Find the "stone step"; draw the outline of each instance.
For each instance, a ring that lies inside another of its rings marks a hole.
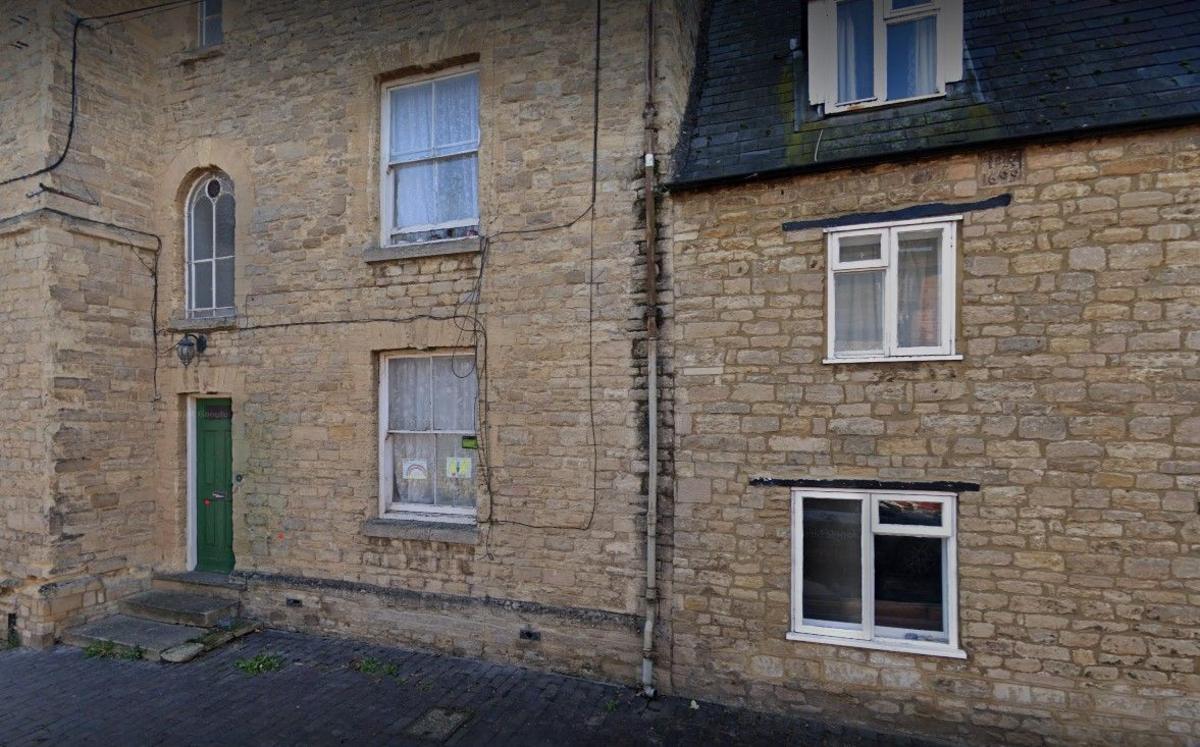
[[[154,589],[120,600],[120,610],[126,615],[169,624],[186,625],[208,628],[216,625],[223,620],[231,620],[238,615],[239,602],[214,596]]]
[[[246,583],[242,580],[226,574],[196,571],[187,572],[155,573],[152,579],[152,588],[156,590],[181,592],[218,597],[229,600],[238,600],[246,587]]]
[[[174,625],[117,614],[66,631],[63,637],[65,643],[86,649],[94,646],[109,656],[113,646],[118,647],[127,654],[140,653],[141,657],[153,661],[161,660],[162,652],[205,637],[207,631],[203,628],[184,625]]]

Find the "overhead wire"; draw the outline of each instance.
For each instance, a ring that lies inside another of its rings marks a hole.
[[[50,164],[30,172],[0,180],[2,186],[28,178],[52,172],[64,162],[72,146],[76,125],[78,109],[78,66],[79,32],[86,24],[96,21],[106,21],[110,23],[119,18],[146,15],[153,12],[198,4],[204,0],[170,0],[170,1],[114,13],[83,17],[78,17],[73,21],[71,41],[70,90],[70,110],[66,138],[61,152]],[[100,28],[107,24],[103,23],[89,28]]]

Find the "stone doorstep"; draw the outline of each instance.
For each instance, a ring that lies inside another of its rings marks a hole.
[[[173,663],[185,662],[236,639],[261,629],[260,625],[253,621],[238,620],[229,628],[216,627],[209,629],[194,626],[169,624],[123,615],[114,615],[67,631],[63,637],[63,643],[83,648],[96,644],[112,644],[111,654],[118,656],[139,650],[143,659]]]
[[[185,625],[174,625],[117,614],[65,631],[63,642],[85,649],[94,644],[112,644],[128,651],[142,651],[142,658],[154,661],[160,660],[163,652],[201,638],[208,632],[203,628]]]
[[[216,626],[221,619],[237,617],[239,602],[212,596],[154,589],[125,598],[119,602],[120,610],[126,615],[174,625],[185,625],[206,628]]]
[[[225,574],[192,571],[175,573],[155,573],[152,578],[152,589],[161,591],[181,592],[220,598],[226,600],[239,601],[242,593],[246,588],[246,581]]]

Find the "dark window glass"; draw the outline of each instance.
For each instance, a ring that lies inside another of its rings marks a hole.
[[[875,555],[875,627],[903,628],[908,630],[945,632],[943,609],[943,540],[939,538],[876,535],[874,539]],[[927,638],[912,632],[903,637],[914,639]]]
[[[803,585],[802,612],[804,621],[828,621],[853,624],[849,627],[860,627],[862,619],[862,566],[861,521],[863,501],[805,498],[803,502]]]

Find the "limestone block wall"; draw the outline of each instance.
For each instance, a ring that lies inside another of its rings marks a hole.
[[[44,117],[36,131],[46,142],[43,167],[57,160],[71,140],[62,163],[50,173],[18,183],[24,190],[14,201],[44,185],[67,194],[45,194],[40,197],[57,200],[57,205],[72,214],[145,230],[152,220],[154,199],[152,177],[161,166],[163,157],[159,138],[164,115],[157,63],[161,55],[161,40],[152,22],[123,17],[84,21],[77,34],[76,65],[72,76],[72,33],[75,19],[111,15],[147,5],[131,0],[90,0],[83,2],[49,0],[37,3],[43,48],[39,57],[45,69],[35,97],[24,99]],[[77,98],[73,133],[70,128],[72,89]],[[195,12],[191,5],[179,12]]]
[[[158,551],[152,540],[156,522],[153,487],[154,445],[148,438],[156,423],[150,317],[154,245],[145,238],[39,209],[1,228],[6,270],[2,287],[3,428],[2,491],[0,495],[0,614],[16,614],[16,628],[25,643],[45,646],[66,626],[109,611],[117,598],[144,586]]]
[[[1170,744],[1200,737],[1200,520],[1197,516],[1200,320],[1200,129],[1190,127],[1026,146],[1020,174],[997,175],[986,152],[815,174],[673,195],[674,246],[677,488],[673,614],[675,681],[684,692],[802,712],[829,713],[932,735],[990,744]],[[959,496],[959,613],[964,661],[787,641],[790,573],[789,489],[749,486],[755,476],[970,481],[982,489]],[[967,213],[960,228],[959,362],[824,365],[826,245],[821,230],[783,232],[784,221],[982,198],[1011,192],[1009,207]]]
[[[157,518],[154,490],[155,445],[147,439],[157,424],[151,318],[154,262],[158,245],[149,237],[126,233],[88,222],[63,220],[61,227],[47,233],[50,314],[54,321],[49,354],[53,377],[48,390],[48,406],[54,415],[48,434],[52,470],[50,486],[59,527],[52,527],[55,549],[52,579],[84,577],[97,580],[105,590],[95,602],[103,605],[143,585],[158,554],[152,540]],[[103,610],[86,610],[89,600],[80,599],[79,613],[89,617]]]
[[[49,53],[50,35],[44,22],[48,12],[47,4],[33,2],[29,0],[3,0],[0,4],[0,14],[7,20],[0,32],[0,47],[6,49],[4,64],[0,66],[0,181],[44,166],[48,147],[48,128],[49,108],[41,105],[52,76]],[[8,217],[12,211],[5,209],[21,195],[22,184],[0,185],[0,217]]]
[[[51,516],[48,483],[50,460],[46,432],[49,420],[44,396],[50,380],[48,333],[49,322],[44,312],[46,303],[47,263],[42,247],[43,232],[27,219],[0,223],[0,261],[6,269],[0,276],[0,407],[0,623],[7,629],[8,615],[16,615],[20,632],[28,636],[32,616],[30,607],[38,579],[44,578],[53,562],[50,541]]]

